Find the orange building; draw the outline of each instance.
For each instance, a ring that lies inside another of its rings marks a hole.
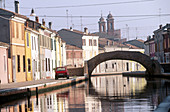
[[[9,50],[8,56],[9,58],[9,67],[10,65],[9,74],[9,82],[19,82],[26,81],[26,75],[25,52],[25,47],[24,38],[25,36],[24,25],[27,18],[28,17],[19,14],[19,2],[17,1],[15,1],[15,13],[7,10],[3,9],[0,8],[0,14],[1,12],[2,16],[0,16],[0,27],[4,28],[2,29],[0,29],[0,41],[1,41],[10,45]]]

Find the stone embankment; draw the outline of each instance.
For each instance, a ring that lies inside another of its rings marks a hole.
[[[79,76],[81,77],[70,77],[70,79],[66,79],[62,78],[58,80],[50,79],[45,79],[30,81],[15,83],[4,84],[0,84],[0,104],[7,103],[5,102],[10,102],[10,101],[22,98],[29,97],[33,95],[38,95],[38,94],[46,92],[63,88],[73,85],[77,84],[75,83],[80,83],[88,79],[84,76]]]

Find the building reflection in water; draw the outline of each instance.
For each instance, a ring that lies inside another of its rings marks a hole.
[[[8,106],[3,106],[3,108],[0,108],[0,112],[124,112],[153,111],[158,105],[158,104],[162,102],[165,97],[169,95],[170,91],[170,86],[169,88],[170,83],[167,81],[158,79],[149,81],[148,82],[143,78],[123,77],[120,75],[114,75],[111,76],[92,77],[90,83],[88,84],[83,83],[67,88],[61,90],[57,90],[43,94],[39,94],[38,98],[35,96],[33,96],[29,99],[22,99],[19,101],[15,101],[8,104]]]

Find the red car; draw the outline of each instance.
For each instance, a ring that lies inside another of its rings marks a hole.
[[[57,67],[55,71],[55,78],[56,80],[61,77],[67,77],[65,78],[69,79],[69,74],[66,67]]]

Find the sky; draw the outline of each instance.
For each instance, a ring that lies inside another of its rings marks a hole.
[[[113,28],[117,29],[121,29],[121,37],[124,38],[128,38],[128,40],[137,39],[135,38],[146,40],[147,36],[151,35],[152,36],[153,35],[153,31],[158,29],[160,24],[165,25],[168,23],[170,23],[170,6],[167,6],[170,4],[170,0],[99,0],[44,0],[18,0],[20,4],[20,14],[30,17],[33,21],[34,17],[29,16],[32,8],[35,10],[35,14],[39,17],[40,23],[44,17],[46,22],[46,26],[48,26],[48,22],[52,22],[52,29],[57,31],[63,28],[68,28],[72,27],[77,30],[83,31],[84,27],[87,27],[90,33],[97,32],[98,32],[98,22],[101,15],[101,13],[104,18],[106,22],[106,16],[110,13],[109,12],[113,15],[115,27]],[[14,11],[14,0],[5,0],[5,9],[12,11]],[[168,16],[165,16],[165,14],[169,14]]]

